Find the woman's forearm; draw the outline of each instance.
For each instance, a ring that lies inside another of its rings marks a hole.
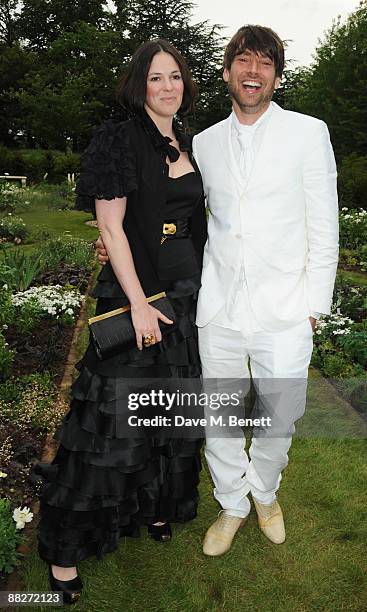
[[[118,281],[129,300],[132,307],[136,307],[145,302],[145,295],[138,277],[136,271],[129,243],[125,233],[122,228],[117,230],[110,230],[107,228],[101,230],[101,235],[113,269]]]

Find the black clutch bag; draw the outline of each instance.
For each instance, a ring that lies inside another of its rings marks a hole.
[[[88,322],[94,347],[99,358],[102,359],[107,358],[129,349],[136,347],[136,336],[131,317],[131,305],[127,306],[90,318]],[[147,298],[147,302],[154,302],[154,307],[174,322],[168,325],[159,320],[159,325],[162,335],[164,335],[175,329],[176,316],[171,304],[166,296],[165,291],[156,295]]]

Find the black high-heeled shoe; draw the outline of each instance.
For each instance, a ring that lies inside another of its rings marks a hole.
[[[81,594],[83,588],[83,584],[80,577],[78,576],[71,580],[63,581],[56,579],[53,574],[51,565],[49,565],[49,578],[50,586],[52,591],[61,591],[63,596],[63,600],[64,604],[73,604],[77,602]]]
[[[170,524],[167,522],[162,525],[148,525],[148,533],[154,540],[158,542],[163,541],[169,541],[172,537],[172,532]]]

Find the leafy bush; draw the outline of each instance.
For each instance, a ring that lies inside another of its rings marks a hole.
[[[49,178],[53,182],[60,182],[65,181],[67,175],[80,172],[81,166],[81,162],[80,155],[74,153],[70,153],[66,154],[64,153],[58,152],[53,155],[53,163]]]
[[[358,156],[357,154],[353,154],[345,157],[339,165],[338,172],[338,185],[341,201],[344,207],[353,208],[364,206],[367,200],[367,156]]]
[[[46,175],[48,180],[54,183],[59,183],[65,180],[68,173],[76,173],[80,171],[80,155],[73,153],[66,154],[62,152],[53,150],[31,149],[8,149],[4,146],[0,146],[0,166],[9,174],[26,176],[29,183],[33,183],[42,181]]]
[[[338,339],[336,343],[343,351],[344,354],[351,360],[359,364],[364,367],[367,367],[367,331],[359,330],[352,330],[348,336],[344,336]]]
[[[49,185],[48,188],[49,199],[48,200],[47,205],[49,209],[65,210],[69,210],[74,208],[75,200],[75,192],[74,194],[75,187],[70,183],[65,182],[58,185]]]
[[[350,318],[357,322],[361,322],[366,313],[367,305],[367,286],[364,287],[355,285],[345,281],[342,277],[337,276],[333,298],[333,307],[337,312],[338,308],[345,316]]]
[[[345,207],[343,207],[339,215],[340,229],[340,244],[341,248],[350,249],[358,249],[367,243],[367,211],[362,208],[358,210],[349,210]]]
[[[29,232],[26,225],[20,217],[15,217],[9,212],[8,215],[0,220],[0,238],[7,240],[13,241],[17,243],[22,241],[28,236]]]
[[[363,376],[365,372],[363,365],[366,355],[365,343],[366,341],[366,335],[363,331],[361,332],[352,319],[337,312],[333,312],[329,317],[318,321],[314,339],[314,349],[312,357],[312,364],[317,367],[327,376],[331,378],[341,378],[357,376]]]
[[[329,378],[342,378],[351,377],[363,374],[363,368],[362,370],[354,365],[347,356],[340,352],[327,352],[323,358],[322,368],[323,374]]]
[[[23,207],[26,202],[23,196],[23,191],[25,190],[19,188],[16,184],[4,181],[0,181],[0,212],[13,212],[19,207]]]
[[[0,571],[9,574],[11,573],[18,562],[17,546],[21,543],[22,537],[14,522],[12,514],[11,503],[9,500],[0,498]]]
[[[42,374],[38,373],[27,375],[17,378],[12,378],[0,384],[0,416],[15,424],[20,428],[26,430],[30,427],[46,431],[54,431],[61,419],[65,411],[65,404],[59,399],[57,387],[54,383],[50,374],[46,372]]]
[[[0,263],[0,285],[6,283],[8,287],[16,291],[23,291],[27,289],[42,270],[41,257],[38,255],[27,256],[23,251],[17,251],[13,250],[4,253],[4,255]]]
[[[69,264],[88,271],[92,270],[95,264],[94,251],[92,244],[82,239],[72,237],[65,234],[49,241],[41,247],[40,253],[45,269],[57,269],[62,264]]]

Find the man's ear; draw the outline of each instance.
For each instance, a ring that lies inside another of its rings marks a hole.
[[[276,77],[275,81],[275,85],[274,89],[278,89],[281,83],[281,77]]]
[[[229,71],[226,67],[223,72],[223,80],[227,83],[229,79]]]

